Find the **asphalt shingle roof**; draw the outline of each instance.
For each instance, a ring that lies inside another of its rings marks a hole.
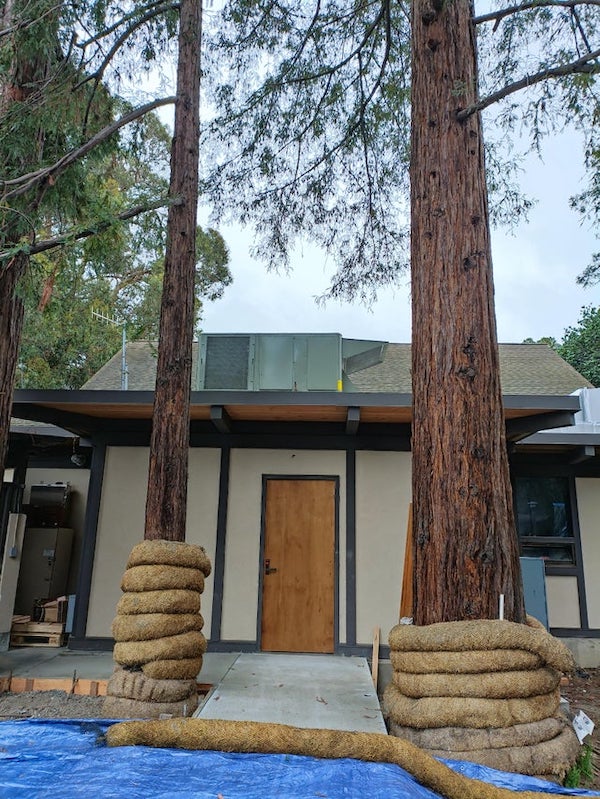
[[[544,344],[499,344],[502,390],[504,394],[529,395],[567,395],[582,387],[591,387],[591,383],[584,378],[552,349]],[[348,375],[355,390],[362,392],[411,393],[410,365],[411,361],[411,344],[389,343],[384,348],[382,362],[367,367]],[[156,368],[156,343],[144,341],[130,342],[127,347],[128,383],[129,390],[154,391]],[[82,388],[88,390],[119,390],[121,386],[121,354],[119,350]],[[195,343],[193,351],[193,376],[196,371],[199,344]]]

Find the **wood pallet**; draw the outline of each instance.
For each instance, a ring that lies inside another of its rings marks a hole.
[[[44,622],[33,622],[27,617],[14,617],[11,629],[10,641],[10,645],[18,647],[29,646],[59,647],[65,644],[64,624],[60,623]]]
[[[42,632],[14,633],[11,632],[10,639],[10,646],[15,647],[62,647],[66,641],[66,637],[63,632],[55,633]]]

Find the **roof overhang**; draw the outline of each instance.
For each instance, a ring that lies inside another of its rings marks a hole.
[[[237,422],[341,423],[348,434],[355,434],[361,424],[410,424],[412,420],[412,395],[395,393],[331,392],[295,392],[199,391],[191,394],[190,421],[210,421],[219,432],[226,433],[234,429]],[[78,435],[91,435],[113,421],[151,420],[154,394],[150,391],[107,391],[17,390],[14,394],[12,417],[55,425]],[[573,423],[573,414],[580,410],[579,397],[570,395],[504,395],[503,402],[508,438],[513,441],[553,427],[564,427]]]

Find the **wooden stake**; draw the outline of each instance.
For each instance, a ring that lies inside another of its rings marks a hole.
[[[412,503],[409,502],[405,549],[403,575],[401,593],[399,616],[400,618],[413,616],[413,522]]]
[[[380,634],[380,628],[375,626],[373,634],[372,665],[371,669],[372,673],[372,678],[374,683],[375,689],[377,689],[378,677],[379,656]]]

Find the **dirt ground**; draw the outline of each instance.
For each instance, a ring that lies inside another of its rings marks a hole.
[[[587,737],[583,742],[591,745],[594,751],[593,760],[593,766],[594,776],[592,781],[581,786],[589,789],[600,790],[600,669],[579,669],[569,677],[569,684],[561,688],[561,693],[569,702],[570,713],[574,715],[581,709],[596,725],[592,735]]]
[[[53,690],[51,691],[37,691],[0,694],[0,720],[27,718],[84,718],[89,719],[102,717],[103,697],[95,697],[75,695],[70,695],[62,691]]]
[[[48,691],[44,692],[0,693],[0,720],[35,717],[46,718],[103,718],[103,697],[73,696],[60,691]],[[596,724],[593,736],[586,738],[586,743],[591,743],[594,751],[594,779],[580,786],[600,791],[600,669],[580,669],[569,678],[569,684],[562,686],[561,693],[568,701],[572,716],[580,709]]]

